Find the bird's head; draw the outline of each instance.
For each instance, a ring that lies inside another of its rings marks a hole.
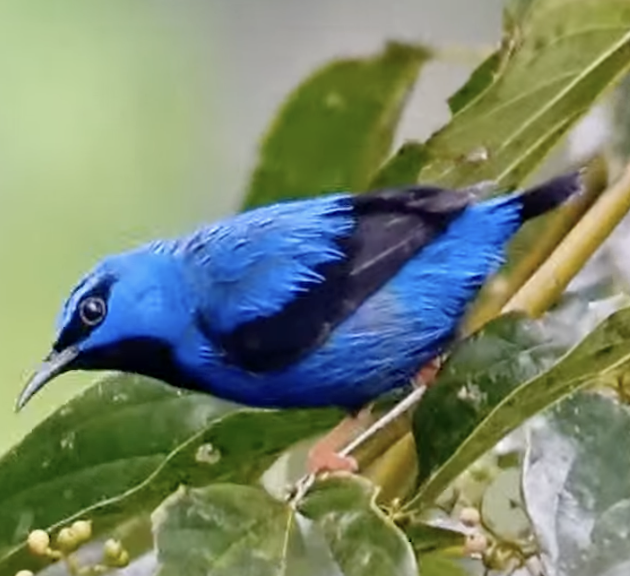
[[[45,384],[60,374],[73,370],[116,370],[139,373],[160,378],[173,369],[172,349],[185,328],[188,317],[184,291],[178,283],[177,269],[172,260],[165,255],[138,251],[106,258],[78,283],[64,304],[58,322],[57,335],[49,354],[22,391],[17,403],[17,410],[21,409]]]

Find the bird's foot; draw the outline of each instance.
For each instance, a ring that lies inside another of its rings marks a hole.
[[[309,473],[315,475],[324,472],[335,472],[339,471],[358,472],[358,463],[356,459],[351,456],[344,456],[331,449],[328,445],[321,446],[318,442],[309,452],[307,462],[307,469]]]
[[[309,452],[306,465],[308,474],[297,482],[288,495],[289,502],[295,506],[304,496],[312,486],[318,474],[326,472],[357,472],[359,467],[357,460],[341,449],[366,428],[372,421],[371,407],[367,407],[355,415],[346,417],[334,428],[316,442]]]
[[[348,416],[324,436],[318,440],[309,452],[307,462],[308,473],[315,474],[322,472],[334,472],[338,471],[355,472],[359,469],[357,460],[348,455],[340,453],[340,450],[346,446],[373,422],[371,407],[366,407],[355,415]]]
[[[346,417],[332,430],[317,442],[311,449],[308,455],[307,464],[308,474],[298,481],[289,495],[289,501],[294,505],[302,499],[315,482],[316,475],[323,472],[357,472],[359,467],[357,460],[349,455],[379,430],[383,428],[419,401],[427,387],[433,383],[442,364],[439,357],[427,363],[418,373],[414,379],[415,390],[388,413],[374,423],[370,407],[364,409],[355,416]]]
[[[287,503],[295,509],[297,506],[307,493],[315,482],[316,478],[316,474],[307,474],[298,480],[290,489],[287,495]]]

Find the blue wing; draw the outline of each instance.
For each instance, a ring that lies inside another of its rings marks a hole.
[[[349,316],[372,294],[393,276],[406,262],[462,212],[471,201],[471,196],[462,192],[429,187],[415,187],[403,190],[389,190],[360,195],[339,194],[310,200],[282,203],[247,212],[200,231],[178,242],[177,252],[184,258],[196,284],[195,292],[201,295],[197,315],[199,327],[214,345],[222,349],[230,362],[253,372],[281,369],[323,343],[337,325]]]

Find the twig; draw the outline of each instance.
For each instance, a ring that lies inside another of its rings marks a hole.
[[[630,165],[628,165],[619,180],[605,192],[600,197],[544,263],[503,308],[503,312],[522,311],[533,317],[540,316],[555,303],[570,282],[621,221],[630,209]]]

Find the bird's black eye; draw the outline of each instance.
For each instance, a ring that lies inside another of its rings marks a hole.
[[[81,302],[79,308],[79,315],[84,325],[91,326],[95,326],[102,322],[106,315],[107,309],[105,301],[101,297],[95,296],[91,296]]]

